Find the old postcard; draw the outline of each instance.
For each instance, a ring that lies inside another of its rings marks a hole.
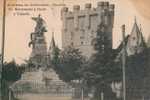
[[[150,100],[150,25],[150,0],[0,0],[0,100]]]

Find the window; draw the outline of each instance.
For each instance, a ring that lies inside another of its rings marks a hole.
[[[84,36],[80,36],[80,39],[84,39]]]
[[[80,39],[85,39],[85,30],[83,29],[80,30],[81,34]]]
[[[72,32],[71,32],[71,39],[72,41],[74,37],[74,33]]]
[[[92,30],[91,34],[91,38],[94,38],[94,31]]]
[[[133,36],[133,40],[136,40],[135,36],[134,38]]]
[[[73,44],[75,43],[71,42],[71,46],[75,45]]]

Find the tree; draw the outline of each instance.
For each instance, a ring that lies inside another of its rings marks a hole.
[[[16,63],[14,60],[8,63],[6,62],[4,65],[4,66],[2,74],[2,78],[5,80],[10,81],[16,81],[21,78],[21,74],[22,72],[20,66],[16,64]]]
[[[8,100],[9,96],[8,98],[9,89],[9,86],[13,83],[21,78],[21,75],[24,69],[25,68],[23,68],[17,64],[16,64],[15,60],[12,61],[7,63],[6,61],[4,64],[4,65],[2,73],[2,96],[4,100]]]
[[[61,79],[62,79],[67,82],[70,82],[72,80],[80,79],[80,74],[78,72],[79,68],[80,70],[84,62],[84,58],[81,54],[81,52],[77,49],[73,48],[75,47],[69,46],[67,47],[61,52],[59,60],[59,65],[57,69],[57,71],[59,74]]]
[[[96,53],[92,55],[92,56],[88,62],[88,64],[84,65],[86,66],[82,68],[81,73],[83,73],[82,76],[89,86],[94,86],[95,90],[96,89],[95,93],[95,97],[99,99],[100,99],[100,93],[103,92],[104,94],[104,98],[108,98],[109,97],[112,99],[110,96],[110,95],[113,96],[113,94],[110,86],[113,81],[117,81],[120,80],[121,69],[117,66],[114,65],[114,60],[113,62],[114,56],[113,54],[114,52],[108,41],[109,41],[107,34],[108,34],[106,30],[107,30],[107,26],[105,26],[102,22],[98,27],[97,33],[97,37],[93,40],[93,45],[96,52]]]
[[[59,66],[57,65],[59,62],[60,49],[57,47],[56,46],[53,50],[53,55],[52,53],[53,57],[52,56],[51,61],[54,66]]]
[[[140,53],[136,53],[135,55],[131,55],[127,57],[126,70],[126,86],[127,90],[126,88],[127,93],[126,94],[128,98],[136,98],[134,97],[142,98],[143,96],[143,91],[144,89],[146,94],[148,91],[147,92],[148,88],[146,87],[150,85],[147,84],[149,84],[148,79],[149,81],[149,72],[150,70],[148,64],[149,63],[148,60],[148,51],[146,47],[144,51]]]

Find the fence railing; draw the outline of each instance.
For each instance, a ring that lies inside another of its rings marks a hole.
[[[73,97],[74,93],[74,88],[73,88],[67,84],[62,82],[51,82],[46,84],[35,82],[30,82],[30,85],[29,83],[17,84],[11,88],[10,89],[10,97],[12,97],[12,96],[16,98],[20,97],[26,94],[38,94],[36,95],[45,94],[51,96],[69,96]],[[10,100],[12,100],[11,98]]]

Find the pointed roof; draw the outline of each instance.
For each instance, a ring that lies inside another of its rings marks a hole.
[[[142,52],[146,47],[146,42],[145,44],[144,38],[142,34],[141,27],[140,29],[137,23],[136,18],[135,17],[135,21],[130,35],[126,36],[125,41],[126,49],[128,57],[129,56]],[[115,50],[116,56],[115,62],[116,60],[117,62],[120,58],[122,54],[123,50],[122,47],[123,49],[123,42],[121,42],[121,43],[117,49]]]
[[[54,32],[52,32],[52,37],[50,45],[49,50],[51,50],[56,47],[54,37]]]
[[[142,52],[145,48],[146,47],[146,43],[145,43],[143,35],[141,31],[141,30],[137,24],[136,17],[135,20],[131,33],[127,43],[127,47],[125,48],[127,48],[127,52],[128,56],[133,55],[137,53],[138,53]]]

